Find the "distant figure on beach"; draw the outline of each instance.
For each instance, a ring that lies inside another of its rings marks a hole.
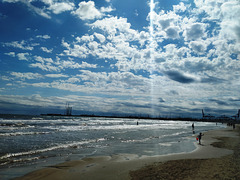
[[[192,130],[193,134],[195,134],[194,127],[194,122],[192,125]]]
[[[137,120],[137,126],[139,124]]]
[[[204,134],[200,133],[198,136],[199,143],[201,146],[201,139]]]

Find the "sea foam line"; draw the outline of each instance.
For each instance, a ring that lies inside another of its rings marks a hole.
[[[0,136],[14,136],[27,135],[31,135],[44,134],[48,134],[51,132],[15,132],[13,133],[0,133]]]
[[[80,145],[102,141],[102,139],[98,140],[99,139],[96,139],[92,140],[84,141],[80,142],[76,142],[68,144],[64,144],[63,146],[63,144],[56,146],[51,147],[43,149],[34,150],[25,152],[13,153],[9,153],[5,155],[0,157],[0,160],[4,160],[5,159],[17,157],[30,155],[37,154],[49,151],[52,151],[58,149],[62,149],[66,148],[73,147]]]

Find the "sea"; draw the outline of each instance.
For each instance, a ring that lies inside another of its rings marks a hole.
[[[6,180],[22,176],[32,171],[64,162],[74,160],[79,160],[83,158],[95,156],[110,156],[120,154],[134,154],[140,156],[152,156],[176,153],[190,152],[196,149],[196,135],[202,132],[215,129],[224,128],[225,124],[206,122],[178,121],[172,120],[138,119],[128,118],[85,117],[51,116],[26,118],[23,116],[19,117],[18,116],[10,118],[0,118],[0,180]],[[193,122],[195,127],[194,132],[192,129]]]

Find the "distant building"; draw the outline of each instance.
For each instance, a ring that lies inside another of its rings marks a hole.
[[[205,114],[202,108],[202,119],[207,120],[217,120],[226,121],[230,121],[234,120],[236,121],[240,121],[240,109],[239,109],[237,114],[233,116],[230,117],[223,115],[217,117],[210,115],[211,114],[205,115]]]
[[[66,110],[65,115],[67,116],[71,116],[72,114],[72,107],[69,106],[69,103],[67,103],[66,106]]]

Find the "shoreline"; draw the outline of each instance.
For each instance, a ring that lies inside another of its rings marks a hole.
[[[204,135],[202,139],[202,145],[198,145],[196,141],[195,144],[198,148],[189,153],[184,153],[164,155],[154,156],[145,156],[139,157],[138,155],[126,154],[122,154],[110,156],[106,156],[86,158],[79,160],[66,162],[32,172],[22,177],[14,178],[18,180],[39,179],[49,180],[60,179],[102,179],[134,179],[141,179],[141,176],[136,178],[136,174],[134,174],[134,170],[137,172],[137,176],[143,172],[147,175],[143,168],[150,166],[151,170],[152,166],[157,163],[161,163],[173,161],[206,159],[217,158],[222,158],[231,155],[235,152],[231,149],[215,147],[210,144],[220,143],[222,138],[237,138],[238,136],[237,130],[231,130],[233,129],[228,127],[223,129],[207,131]]]

